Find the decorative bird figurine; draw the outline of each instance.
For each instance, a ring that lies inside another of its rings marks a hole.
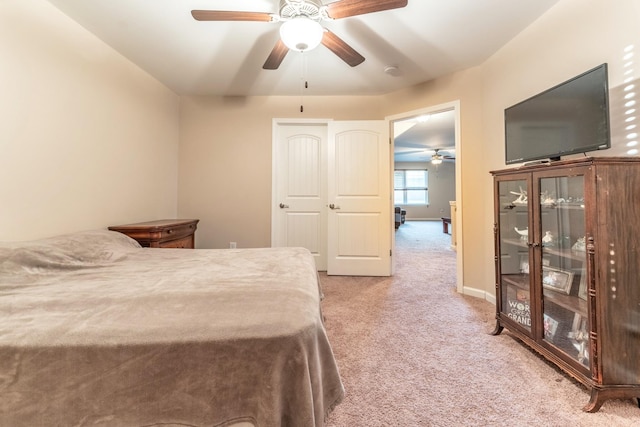
[[[516,227],[514,227],[514,230],[520,235],[522,240],[527,240],[528,238],[528,228],[521,230]]]
[[[511,194],[518,195],[519,197],[511,203],[516,204],[527,204],[527,192],[520,187],[518,192],[514,191],[510,191]]]

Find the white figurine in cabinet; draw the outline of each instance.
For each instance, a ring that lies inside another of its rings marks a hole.
[[[585,238],[586,237],[580,237],[582,238],[578,238],[576,242],[572,247],[571,249],[575,251],[579,251],[584,252],[586,251]]]
[[[511,194],[518,195],[519,197],[511,203],[516,204],[527,204],[527,192],[520,187],[518,192],[514,191],[510,191]]]
[[[514,227],[514,230],[522,237],[519,237],[523,240],[528,240],[528,228],[523,229],[521,230],[516,227]]]

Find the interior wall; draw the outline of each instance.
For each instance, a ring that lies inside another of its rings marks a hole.
[[[591,154],[600,155],[625,155],[629,139],[622,119],[624,86],[638,81],[638,70],[624,75],[634,68],[640,70],[637,63],[640,52],[640,20],[639,3],[632,0],[609,2],[605,0],[563,0],[489,59],[481,66],[387,95],[384,104],[397,113],[460,98],[461,114],[461,156],[457,162],[462,172],[462,207],[465,262],[464,266],[465,288],[480,289],[488,300],[494,300],[493,207],[492,170],[504,168],[504,109],[509,106],[604,62],[609,62],[610,93],[612,108],[612,149]]]
[[[272,140],[272,122],[274,118],[357,120],[382,119],[379,97],[316,97],[304,99],[304,113],[299,113],[300,97],[182,97],[181,125],[179,213],[180,217],[195,217],[200,219],[196,242],[197,248],[229,248],[229,242],[236,242],[238,248],[271,246]]]
[[[492,199],[492,181],[489,171],[504,168],[504,123],[503,112],[505,108],[605,62],[609,63],[609,83],[612,127],[611,132],[613,149],[588,154],[597,156],[626,155],[627,132],[621,115],[624,110],[623,87],[635,82],[637,88],[640,72],[640,3],[635,0],[563,0],[498,52],[483,65],[483,144],[485,148],[477,160],[485,172],[478,175],[481,198]],[[485,265],[493,265],[493,216],[492,205],[486,203],[473,222],[482,233],[475,251]],[[493,293],[493,271],[484,270],[483,282],[489,296]],[[629,53],[635,54],[626,58]]]
[[[23,240],[135,221],[175,216],[177,212],[177,178],[179,98],[166,88],[44,0],[4,0],[0,4],[0,152],[0,240]]]
[[[360,97],[312,97],[304,99],[304,113],[299,112],[300,99],[296,97],[183,97],[181,103],[179,206],[179,216],[201,218],[195,245],[200,248],[227,248],[230,241],[237,242],[238,247],[270,247],[271,213],[271,151],[272,119],[277,118],[356,120],[372,120],[460,100],[461,104],[460,133],[468,142],[461,153],[457,153],[458,159],[473,159],[481,157],[482,148],[480,144],[482,76],[480,68],[476,67],[438,80],[426,83],[384,96]],[[477,177],[479,166],[472,160],[467,162],[457,160],[457,165],[463,168],[463,198],[469,207],[469,212],[463,211],[463,217],[473,218],[482,209],[481,204],[491,202],[478,198]],[[471,255],[469,262],[465,261],[465,276],[475,280],[467,286],[471,288],[482,285],[475,281],[476,273],[483,269],[494,269],[479,262],[479,257]],[[470,227],[463,232],[470,235],[472,243],[479,231]],[[464,240],[465,254],[469,253]]]
[[[455,189],[455,162],[444,161],[441,165],[433,165],[429,162],[396,162],[394,166],[396,170],[402,169],[409,170],[428,170],[428,193],[429,203],[427,206],[421,205],[396,205],[401,207],[407,211],[406,220],[424,220],[435,219],[440,220],[441,217],[449,217],[451,212],[449,202],[456,200]]]
[[[462,208],[465,262],[464,266],[465,286],[484,290],[489,299],[494,291],[492,189],[490,171],[504,167],[503,109],[603,62],[609,62],[614,149],[599,154],[624,154],[628,141],[622,119],[625,78],[638,83],[637,63],[640,46],[640,4],[635,0],[563,0],[482,65],[383,96],[373,97],[305,97],[305,113],[299,113],[299,97],[210,98],[182,97],[179,104],[176,96],[43,0],[7,0],[0,3],[0,90],[0,150],[0,240],[18,240],[119,223],[174,216],[201,218],[197,247],[227,247],[230,240],[242,247],[270,246],[271,136],[272,118],[377,119],[459,99],[461,148],[457,165],[462,170]]]
[[[493,271],[493,265],[487,265],[477,252],[481,246],[480,238],[482,230],[477,229],[477,217],[485,204],[491,204],[491,200],[483,198],[480,189],[484,169],[477,160],[482,157],[484,148],[482,144],[482,67],[475,67],[383,96],[383,104],[387,110],[387,115],[395,115],[428,107],[441,105],[455,101],[459,101],[459,135],[460,143],[456,150],[456,168],[460,168],[461,184],[461,200],[456,199],[458,209],[461,213],[462,223],[458,228],[464,235],[461,245],[464,253],[464,263],[461,269],[462,282],[461,291],[484,298],[486,285],[478,278],[486,276],[485,270]]]

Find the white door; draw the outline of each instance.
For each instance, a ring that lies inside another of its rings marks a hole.
[[[388,121],[353,121],[343,122],[329,122],[328,155],[328,274],[343,275],[386,276],[391,275],[391,232],[390,147]]]
[[[272,247],[306,247],[314,255],[317,269],[322,272],[327,270],[326,246],[327,226],[326,204],[327,180],[327,124],[280,123],[275,125],[274,144],[273,178]]]

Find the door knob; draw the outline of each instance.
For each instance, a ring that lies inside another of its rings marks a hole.
[[[340,207],[332,203],[332,204],[329,205],[329,208],[333,210],[340,209]]]
[[[289,206],[283,203],[280,203],[279,206],[281,209],[288,208],[289,208]]]

